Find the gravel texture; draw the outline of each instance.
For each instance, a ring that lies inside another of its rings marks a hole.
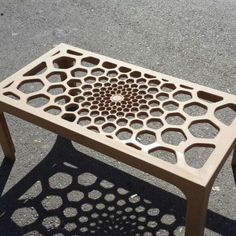
[[[39,0],[13,1],[0,0],[0,81],[7,77],[59,43],[63,42],[118,59],[227,92],[236,94],[236,1],[219,1],[191,1],[151,1],[97,1],[59,0],[45,1]],[[130,235],[168,235],[183,235],[184,229],[185,202],[183,194],[175,187],[160,180],[80,145],[56,137],[56,135],[12,116],[6,116],[16,149],[16,160],[14,165],[3,159],[3,154],[0,149],[0,190],[2,194],[0,198],[0,235]],[[218,176],[213,187],[210,197],[208,215],[205,233],[209,235],[236,235],[236,188],[233,171],[230,164],[232,156],[231,154]]]

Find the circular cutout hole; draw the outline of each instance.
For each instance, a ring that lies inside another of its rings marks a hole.
[[[150,114],[153,116],[157,117],[162,116],[163,112],[160,108],[153,108],[150,110]]]
[[[49,97],[45,96],[47,95],[40,94],[38,95],[32,96],[27,99],[27,104],[28,104],[33,107],[37,108],[41,107],[45,105],[49,102]]]
[[[168,162],[172,164],[176,164],[177,163],[177,159],[174,151],[168,148],[162,147],[156,147],[158,148],[151,149],[149,152],[149,154],[160,159]]]
[[[115,125],[111,123],[108,123],[102,126],[102,130],[106,133],[111,133],[115,131],[116,127]]]
[[[91,73],[91,74],[95,76],[99,76],[103,75],[105,71],[103,69],[99,68],[96,68],[92,70]]]
[[[145,112],[139,112],[137,115],[138,118],[140,119],[144,119],[148,118],[148,114]]]
[[[212,139],[216,137],[219,131],[219,128],[213,123],[209,120],[196,120],[191,123],[189,127],[189,131],[190,131],[192,135],[198,138],[203,138]]]
[[[53,115],[57,115],[61,113],[61,109],[59,107],[55,106],[50,106],[44,109],[44,111],[48,113]]]
[[[214,145],[206,144],[194,144],[186,149],[185,152],[185,160],[188,165],[195,168],[202,168],[214,150],[215,146]]]
[[[182,125],[185,121],[186,120],[184,116],[179,113],[170,113],[172,114],[168,114],[166,117],[166,120],[168,124],[175,125]]]
[[[94,57],[86,57],[81,60],[81,64],[86,67],[93,67],[99,64],[100,61],[98,61],[100,60]]]
[[[146,130],[139,132],[136,137],[136,140],[143,145],[149,145],[155,142],[156,141],[156,137],[154,132]]]
[[[126,119],[122,118],[121,118],[117,120],[117,124],[120,126],[124,126],[127,125],[128,121]]]
[[[57,68],[63,69],[67,69],[74,66],[75,62],[75,59],[70,57],[62,56],[64,57],[60,57],[54,60],[53,63],[54,67]]]
[[[105,118],[103,117],[96,117],[94,121],[96,125],[97,123],[99,125],[104,123],[105,122]]]
[[[190,100],[192,97],[191,93],[186,91],[179,91],[175,93],[174,92],[173,98],[174,96],[174,99],[180,102],[184,102]]]
[[[79,118],[77,123],[82,126],[86,126],[90,124],[91,122],[91,118],[87,117],[82,117],[80,118]]]
[[[20,91],[24,93],[28,94],[36,92],[40,90],[44,87],[44,84],[40,81],[42,80],[36,79],[31,79],[33,80],[29,80],[21,82],[19,86],[16,88]]]
[[[95,82],[96,82],[96,78],[94,77],[89,76],[89,77],[84,78],[84,81],[87,83],[91,84]]]
[[[71,73],[73,77],[79,77],[77,78],[82,77],[83,77],[87,75],[87,70],[86,69],[78,68],[74,70],[73,69]]]
[[[177,146],[186,141],[187,139],[185,135],[182,130],[178,129],[166,129],[166,130],[162,132],[161,137],[162,135],[162,140],[167,143],[173,145]]]
[[[50,86],[48,90],[46,91],[52,95],[58,95],[64,93],[65,89],[65,87],[61,85],[52,85],[54,86]]]
[[[163,105],[163,107],[166,111],[170,111],[177,110],[179,105],[177,105],[179,104],[173,101],[167,101],[169,102],[165,102]]]
[[[67,111],[73,112],[76,111],[79,107],[76,103],[71,103],[67,105],[66,106],[65,108],[66,110]]]
[[[162,91],[167,92],[171,92],[175,90],[176,88],[177,87],[173,84],[171,83],[166,83],[161,86]]]
[[[123,129],[118,130],[116,134],[117,137],[121,140],[127,140],[131,138],[133,134],[132,131],[126,128],[121,128]]]
[[[156,99],[160,100],[158,101],[163,101],[168,99],[169,97],[169,95],[165,93],[160,93],[156,95]]]
[[[147,126],[152,129],[160,129],[163,125],[162,121],[160,119],[152,118],[147,121]]]
[[[70,122],[71,122],[75,121],[76,117],[74,114],[69,113],[65,113],[64,115],[63,113],[62,119],[66,120]]]
[[[191,103],[190,103],[184,106],[184,113],[185,111],[188,115],[193,116],[200,116],[205,115],[207,111],[207,107],[199,103],[195,102]]]
[[[143,122],[140,120],[132,120],[130,123],[130,127],[134,129],[139,129],[143,127]]]

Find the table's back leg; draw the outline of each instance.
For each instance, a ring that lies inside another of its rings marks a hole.
[[[236,147],[235,147],[233,152],[233,156],[232,163],[231,163],[234,168],[236,168]]]
[[[192,191],[187,195],[187,202],[186,223],[186,228],[185,235],[188,236],[203,236],[204,232],[206,217],[208,203],[210,190],[206,189],[197,190],[193,184]]]
[[[0,143],[2,147],[5,157],[12,160],[15,160],[15,150],[14,145],[12,141],[11,137],[3,112],[0,112]]]

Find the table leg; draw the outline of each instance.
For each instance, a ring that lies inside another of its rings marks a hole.
[[[204,232],[206,217],[208,203],[209,197],[209,192],[207,189],[203,189],[199,191],[194,191],[194,187],[192,193],[189,193],[187,197],[187,202],[186,223],[186,230],[185,235],[188,236],[203,236]]]
[[[1,111],[0,113],[0,143],[2,147],[5,157],[12,160],[15,160],[15,150],[14,145],[12,141],[10,133],[7,125],[6,120],[3,113]]]
[[[235,167],[236,169],[236,146],[233,151],[233,156],[232,163],[231,163],[233,167]]]

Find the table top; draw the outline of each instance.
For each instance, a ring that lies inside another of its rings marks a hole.
[[[76,134],[80,135],[81,143],[108,154],[117,152],[126,156],[116,158],[130,164],[137,162],[138,167],[147,164],[148,168],[152,166],[156,167],[159,172],[164,171],[199,184],[205,185],[219,168],[235,144],[236,113],[236,96],[136,66],[71,46],[65,44],[61,44],[0,83],[0,100],[1,110],[5,111],[70,138],[74,138]],[[99,149],[97,144],[102,145]],[[131,161],[125,160],[129,157]]]

